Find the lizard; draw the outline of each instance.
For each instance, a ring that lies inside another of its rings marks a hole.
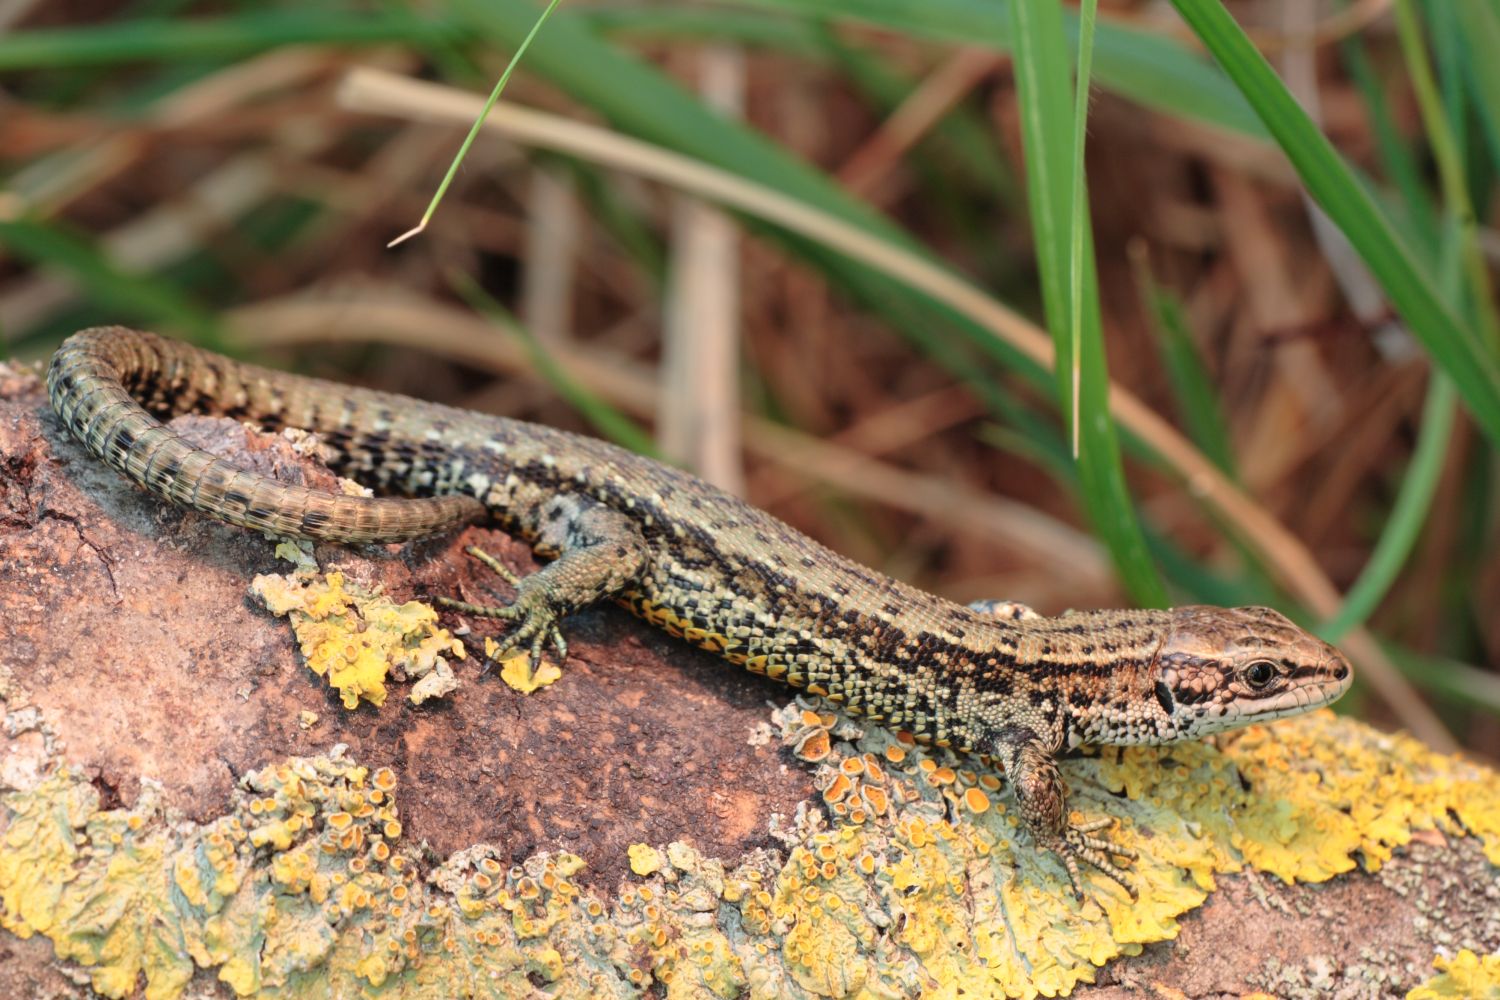
[[[1102,835],[1111,818],[1073,822],[1057,758],[1078,745],[1159,745],[1316,709],[1337,699],[1352,683],[1352,668],[1339,651],[1270,608],[1189,606],[1166,609],[1078,611],[1047,618],[1016,602],[955,603],[887,576],[833,552],[773,516],[683,471],[592,438],[544,426],[253,366],[184,343],[118,326],[76,332],[55,352],[46,377],[50,402],[61,422],[90,452],[155,495],[237,525],[281,536],[352,544],[399,541],[431,535],[486,516],[547,560],[541,569],[517,581],[512,603],[490,608],[445,598],[439,603],[511,622],[503,655],[526,646],[535,667],[549,643],[565,658],[562,619],[585,606],[611,598],[647,621],[749,670],[832,702],[854,717],[1000,763],[1032,841],[1059,858],[1080,902],[1081,861],[1136,895],[1124,868],[1136,855]],[[330,468],[385,495],[350,497],[284,484],[198,450],[160,421],[190,411],[312,431],[325,443]]]

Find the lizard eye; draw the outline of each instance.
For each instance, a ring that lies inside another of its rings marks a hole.
[[[1266,660],[1256,660],[1247,665],[1242,672],[1242,678],[1251,688],[1259,690],[1269,685],[1275,677],[1277,672],[1274,664]]]

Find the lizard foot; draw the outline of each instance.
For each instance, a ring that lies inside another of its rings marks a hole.
[[[542,591],[527,585],[494,557],[475,546],[468,546],[465,551],[490,569],[517,590],[517,597],[508,605],[486,606],[444,597],[433,599],[441,606],[479,616],[519,623],[492,657],[497,661],[505,660],[519,647],[529,644],[530,666],[534,672],[540,667],[544,650],[549,641],[561,659],[567,659],[567,645],[559,627],[561,615],[550,605]]]
[[[1081,888],[1078,861],[1083,861],[1100,871],[1124,889],[1133,902],[1139,896],[1128,880],[1128,873],[1114,863],[1112,858],[1117,857],[1134,860],[1139,856],[1132,850],[1117,846],[1106,839],[1092,835],[1113,825],[1114,819],[1104,818],[1078,824],[1069,824],[1060,836],[1046,846],[1059,856],[1065,866],[1076,899],[1082,904],[1084,894]]]

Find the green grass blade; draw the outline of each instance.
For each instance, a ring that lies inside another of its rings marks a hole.
[[[1205,366],[1178,297],[1157,285],[1144,262],[1138,279],[1140,296],[1147,310],[1183,425],[1198,448],[1232,479],[1238,479],[1237,468],[1229,433],[1212,379]]]
[[[688,6],[668,7],[649,5],[613,5],[579,9],[575,11],[597,31],[612,38],[657,42],[713,39],[766,48],[800,56],[819,57],[826,54],[820,26],[804,19],[761,10],[724,8],[715,6]]]
[[[372,12],[330,11],[309,7],[305,9],[256,11],[218,18],[155,20],[119,20],[95,26],[29,30],[0,35],[0,71],[31,69],[51,70],[146,60],[181,61],[240,56],[280,46],[311,44],[363,45],[397,43],[453,42],[461,37],[456,22],[397,11]]]
[[[513,72],[545,23],[555,10],[560,0],[549,0],[548,4],[535,19],[530,29],[513,52],[509,61],[493,87],[482,109],[471,126],[432,197],[417,226],[391,241],[387,246],[395,246],[424,231],[441,203],[473,143],[481,131],[485,120],[503,92]]]
[[[1086,226],[1087,200],[1082,189],[1068,182],[1079,168],[1075,146],[1072,69],[1058,0],[1011,4],[1012,33],[1016,43],[1016,72],[1028,186],[1046,313],[1055,344],[1057,389],[1065,413],[1073,409],[1073,366],[1077,365],[1077,432],[1079,477],[1083,501],[1097,532],[1110,550],[1125,585],[1142,606],[1166,606],[1167,595],[1148,548],[1125,480],[1114,424],[1108,412],[1108,381],[1090,227]],[[1075,332],[1079,351],[1074,354]]]
[[[1317,630],[1327,641],[1337,643],[1351,629],[1365,622],[1393,584],[1414,547],[1423,527],[1442,472],[1456,414],[1456,394],[1450,381],[1440,374],[1435,374],[1425,403],[1418,440],[1391,511],[1374,549],[1359,576],[1348,591],[1338,615]]]
[[[1500,363],[1446,306],[1434,286],[1369,194],[1218,0],[1173,0],[1174,6],[1245,94],[1294,166],[1307,189],[1347,237],[1435,362],[1453,379],[1468,408],[1493,443],[1500,444]]]
[[[1064,397],[1069,412],[1072,452],[1076,460],[1080,450],[1080,364],[1083,315],[1084,230],[1088,217],[1088,208],[1085,160],[1086,129],[1089,110],[1089,83],[1095,25],[1097,20],[1097,0],[1083,0],[1080,11],[1080,25],[1071,147],[1068,251],[1069,341],[1069,357],[1073,363],[1070,383]]]
[[[1489,148],[1491,160],[1500,164],[1500,60],[1495,59],[1500,50],[1500,11],[1493,3],[1475,2],[1452,3],[1450,14],[1457,19],[1462,29],[1459,35],[1465,51],[1464,68],[1473,96],[1472,104],[1481,124]]]
[[[628,416],[571,378],[563,366],[557,362],[525,327],[471,277],[457,270],[450,270],[445,275],[451,289],[473,309],[493,322],[499,330],[516,339],[525,350],[535,371],[603,437],[632,451],[655,458],[660,457],[652,435]]]
[[[1395,8],[1398,36],[1438,170],[1447,214],[1456,224],[1460,258],[1468,280],[1469,312],[1492,359],[1500,344],[1500,316],[1496,315],[1493,288],[1477,239],[1477,227],[1466,175],[1461,129],[1464,123],[1463,89],[1450,74],[1449,85],[1440,92],[1429,61],[1415,5],[1411,0],[1397,0]]]
[[[81,237],[57,225],[23,218],[0,222],[0,247],[40,268],[61,272],[78,282],[88,299],[97,305],[108,305],[123,321],[157,325],[176,330],[207,346],[217,347],[221,340],[219,327],[211,312],[189,299],[172,284],[149,275],[122,270]]]
[[[1362,97],[1375,142],[1379,161],[1389,182],[1394,184],[1402,203],[1403,231],[1416,240],[1423,253],[1429,257],[1437,252],[1439,223],[1432,209],[1420,168],[1407,141],[1393,119],[1384,88],[1385,84],[1371,64],[1363,39],[1358,35],[1351,35],[1341,46],[1345,66]]]
[[[1240,94],[1211,64],[1177,41],[1158,33],[1139,30],[1108,21],[1097,26],[1095,71],[1099,85],[1154,110],[1262,139],[1266,132]],[[1010,50],[1014,38],[1005,0],[738,0],[752,4],[796,11],[809,17],[859,20],[914,37],[925,37],[945,42]],[[1077,17],[1068,12],[1064,24],[1070,37],[1077,37]]]

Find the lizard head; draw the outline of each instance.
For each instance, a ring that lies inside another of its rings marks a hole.
[[[1169,734],[1168,739],[1186,739],[1309,711],[1334,702],[1352,683],[1352,668],[1336,648],[1303,630],[1274,610],[1262,607],[1226,608],[1192,606],[1173,609],[1168,616],[1169,625],[1149,671],[1152,712],[1160,711],[1156,728]]]
[[[1109,670],[1105,696],[1084,700],[1072,709],[1068,737],[1070,743],[1123,744],[1160,744],[1184,740],[1304,712],[1332,703],[1348,689],[1353,675],[1347,660],[1332,646],[1306,632],[1272,609],[1256,607],[1230,609],[1206,606],[1189,606],[1150,614],[1150,624],[1139,632],[1136,663]],[[1129,616],[1139,623],[1141,612]]]

